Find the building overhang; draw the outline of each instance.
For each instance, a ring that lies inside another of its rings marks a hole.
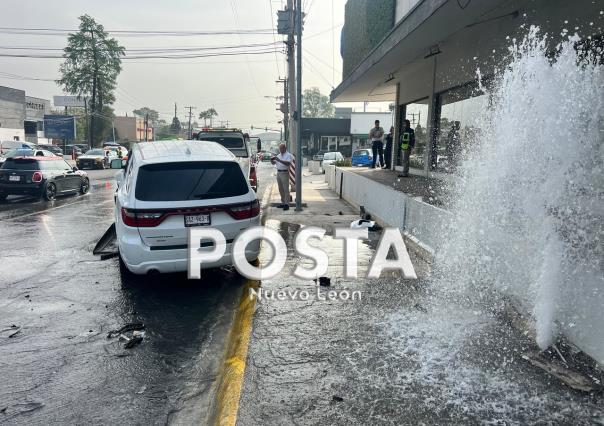
[[[479,25],[486,25],[494,19],[512,19],[518,15],[510,12],[509,1],[495,0],[469,1],[464,9],[460,7],[459,2],[446,0],[423,0],[403,18],[399,21],[391,31],[347,77],[331,93],[331,102],[394,101],[396,94],[396,86],[400,81],[399,70],[407,65],[438,52],[438,47],[444,40],[462,30]]]

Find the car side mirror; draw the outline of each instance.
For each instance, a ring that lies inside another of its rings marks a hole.
[[[75,166],[73,166],[72,169],[73,172],[77,172],[78,170],[79,169]]]
[[[125,167],[125,161],[122,160],[118,158],[114,159],[112,159],[110,163],[110,168],[113,169],[121,169]]]

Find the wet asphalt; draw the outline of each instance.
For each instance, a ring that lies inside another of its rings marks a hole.
[[[121,273],[117,258],[103,261],[92,255],[92,248],[113,220],[114,171],[89,171],[91,190],[86,196],[69,196],[50,202],[21,197],[11,197],[0,205],[0,422],[4,424],[119,424],[179,424],[205,421],[209,408],[214,382],[223,354],[223,346],[244,281],[235,271],[226,269],[211,271],[199,281],[188,281],[185,274],[165,275],[152,279],[146,277],[133,279]],[[144,323],[143,342],[127,350],[119,337],[107,338],[108,332],[129,323]],[[259,198],[266,185],[262,178],[271,174],[268,167],[260,172]]]

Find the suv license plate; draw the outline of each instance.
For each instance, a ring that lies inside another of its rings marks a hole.
[[[202,226],[211,224],[210,215],[211,214],[199,214],[195,215],[185,215],[184,218],[185,227]]]
[[[21,176],[15,176],[11,175],[10,177],[9,175],[9,181],[13,181],[18,182],[21,180]]]

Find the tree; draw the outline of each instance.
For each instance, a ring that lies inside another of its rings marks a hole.
[[[182,128],[179,118],[175,116],[176,117],[173,117],[172,123],[170,126],[170,132],[173,134],[178,134],[181,132]]]
[[[134,114],[144,118],[148,115],[148,119],[150,124],[154,126],[154,125],[158,123],[159,119],[159,113],[156,111],[147,107],[142,107],[142,108],[134,110],[133,111]]]
[[[203,111],[199,113],[199,118],[204,120],[204,126],[207,126],[207,120],[210,120],[210,126],[211,128],[212,124],[213,117],[219,116],[218,115],[217,111],[213,108],[209,108],[209,109]]]
[[[335,108],[331,104],[328,96],[321,94],[319,88],[314,87],[306,90],[305,89],[302,97],[303,111],[303,117],[326,118],[334,117],[335,113]]]
[[[79,16],[80,22],[79,31],[68,35],[68,43],[64,50],[65,61],[60,67],[61,78],[57,82],[68,94],[89,98],[90,125],[89,132],[89,140],[93,146],[98,146],[102,140],[103,125],[99,123],[98,116],[103,115],[104,107],[112,104],[115,100],[113,93],[116,86],[116,80],[121,70],[121,58],[125,53],[125,49],[113,38],[108,38],[108,34],[101,25],[88,15]]]

